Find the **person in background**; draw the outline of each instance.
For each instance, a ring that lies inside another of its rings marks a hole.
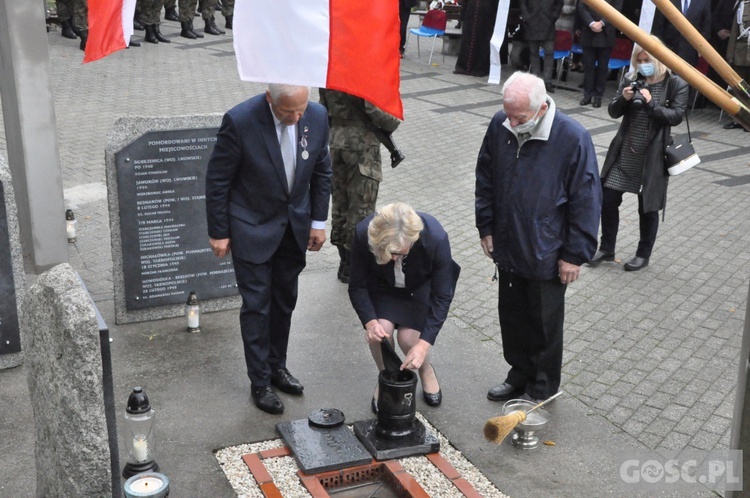
[[[499,0],[470,0],[466,7],[463,15],[461,39],[458,58],[453,73],[474,76],[489,76],[490,62],[490,42],[494,29]]]
[[[417,5],[417,0],[399,0],[400,37],[400,42],[399,49],[401,57],[403,58],[405,50],[405,46],[407,37],[407,29],[411,13],[411,9]]]
[[[733,21],[731,27],[727,49],[727,60],[742,79],[746,82],[750,81],[750,2],[746,0],[736,0],[736,4],[733,13]],[[724,126],[725,129],[735,129],[742,128],[745,132],[749,131],[735,122]]]
[[[385,206],[358,224],[353,238],[351,258],[351,278],[348,289],[350,300],[365,330],[365,337],[379,371],[384,369],[380,341],[387,340],[393,343],[395,333],[399,345],[405,356],[400,369],[416,369],[422,384],[424,402],[431,406],[439,406],[442,401],[442,393],[429,353],[446,318],[453,298],[460,268],[452,259],[448,235],[436,219],[425,213],[417,212],[406,203],[394,203]],[[371,403],[372,411],[377,413],[377,388]]]
[[[688,85],[642,47],[635,45],[630,64],[635,70],[625,75],[620,83],[616,95],[609,104],[608,111],[612,118],[623,118],[617,133],[611,143],[602,169],[603,201],[601,217],[601,239],[599,248],[589,265],[595,266],[604,261],[614,261],[619,222],[619,207],[626,192],[638,195],[638,207],[640,238],[635,256],[624,264],[625,271],[638,271],[648,266],[659,225],[659,210],[664,209],[666,204],[668,178],[663,151],[671,132],[671,127],[681,123],[688,103]]]
[[[612,48],[615,44],[616,28],[584,2],[580,2],[577,8],[578,15],[580,22],[580,42],[583,52],[582,57],[584,76],[584,98],[579,102],[581,106],[591,104],[597,108],[601,106],[609,71],[608,67]],[[622,10],[623,0],[604,0],[618,12]]]
[[[518,397],[536,401],[558,393],[561,377],[566,287],[578,279],[581,266],[594,256],[601,205],[601,190],[595,149],[589,132],[580,124],[556,109],[555,103],[546,93],[543,79],[528,73],[516,72],[502,85],[503,110],[495,114],[487,130],[477,159],[475,197],[476,222],[482,251],[495,263],[499,285],[498,309],[504,356],[511,368],[505,380],[488,391],[487,398],[493,401],[502,401]]]
[[[524,27],[523,31],[524,39],[529,50],[530,62],[530,72],[544,79],[547,93],[554,93],[554,87],[552,83],[552,75],[554,63],[555,23],[561,14],[563,6],[563,0],[521,0],[520,4]],[[541,59],[539,55],[540,49],[544,49],[544,65],[542,70]]]

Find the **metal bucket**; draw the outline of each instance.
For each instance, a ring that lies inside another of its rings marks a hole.
[[[415,431],[414,423],[416,410],[416,395],[417,375],[412,370],[392,371],[383,370],[379,375],[378,412],[376,430],[376,436],[387,439],[395,439],[407,437]]]

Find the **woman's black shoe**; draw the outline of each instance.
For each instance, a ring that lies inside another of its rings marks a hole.
[[[636,256],[624,264],[624,269],[627,271],[637,271],[648,266],[649,262],[649,258],[644,258]]]
[[[378,409],[377,402],[376,398],[373,397],[371,400],[371,409],[373,413],[377,415],[379,410]]]
[[[442,391],[440,388],[437,393],[428,393],[423,390],[423,398],[426,403],[430,406],[436,407],[440,405],[442,401]],[[430,365],[431,366],[437,382],[438,381],[434,366]]]

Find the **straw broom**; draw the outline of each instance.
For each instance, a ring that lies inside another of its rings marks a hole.
[[[562,390],[554,395],[525,411],[516,410],[505,415],[492,418],[487,421],[484,427],[484,436],[488,441],[500,444],[516,426],[526,420],[527,414],[539,408],[558,397],[562,394]]]

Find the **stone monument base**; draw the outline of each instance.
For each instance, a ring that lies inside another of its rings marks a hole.
[[[418,419],[414,419],[414,432],[407,437],[395,439],[385,439],[376,436],[377,419],[371,419],[354,423],[354,432],[364,446],[376,460],[380,461],[439,452],[440,448],[440,443],[436,436],[427,430],[422,422]]]

